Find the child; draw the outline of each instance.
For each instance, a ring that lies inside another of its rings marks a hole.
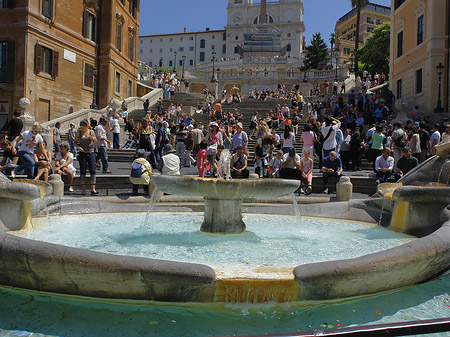
[[[279,178],[279,170],[281,169],[282,163],[283,152],[284,151],[280,150],[276,153],[276,156],[272,158],[270,162],[269,163],[269,177],[274,178]]]
[[[304,193],[307,195],[311,194],[312,190],[312,177],[313,161],[310,157],[310,151],[308,150],[304,150],[303,152],[303,156],[300,164],[301,164],[302,177],[301,178],[302,186],[300,192],[303,188]]]
[[[123,149],[131,149],[136,143],[135,138],[133,133],[129,133],[129,135],[128,139],[125,144],[124,143]]]
[[[207,143],[203,141],[200,144],[200,150],[197,155],[197,163],[199,175],[200,178],[204,178],[205,174],[205,168],[207,160],[206,161],[207,153],[206,154]]]

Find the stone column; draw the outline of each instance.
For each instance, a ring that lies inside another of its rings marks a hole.
[[[204,220],[201,227],[201,231],[205,232],[221,234],[235,234],[244,232],[246,228],[245,224],[242,219],[242,207],[243,199],[237,199],[230,200],[226,199],[210,199],[205,197],[205,201]]]
[[[266,0],[261,0],[261,14],[260,12],[261,17],[260,24],[267,24],[267,7]]]
[[[31,104],[29,99],[27,98],[21,98],[19,101],[19,106],[20,106],[22,110],[22,114],[21,118],[23,122],[24,126],[23,131],[29,130],[33,127],[32,126],[35,121],[35,117],[29,112],[28,108]]]

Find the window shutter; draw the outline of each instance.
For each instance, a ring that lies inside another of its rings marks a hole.
[[[129,38],[129,56],[130,60],[134,61],[134,38],[135,37],[131,36]]]
[[[38,44],[36,44],[35,47],[35,73],[37,73],[41,72],[41,68],[42,52],[42,46]]]
[[[86,63],[85,66],[84,87],[85,86],[91,88],[93,88],[93,68],[95,68],[91,65]]]
[[[84,11],[83,14],[82,31],[82,33],[83,37],[87,37],[87,30],[88,32],[87,26],[88,24],[87,11]]]
[[[58,67],[59,53],[55,51],[53,51],[52,54],[52,69],[51,74],[53,77],[57,77],[58,75]]]
[[[122,47],[122,27],[121,25],[117,25],[117,47],[120,52],[122,50],[121,45]]]
[[[14,83],[14,76],[15,56],[15,42],[13,41],[8,41],[7,46],[7,61],[6,66],[7,64],[6,73],[6,83]]]
[[[94,18],[94,25],[93,40],[95,42],[97,42],[97,33],[98,29],[97,28],[98,23],[98,19],[95,15]]]
[[[49,18],[52,19],[53,19],[53,0],[48,0],[49,6]]]

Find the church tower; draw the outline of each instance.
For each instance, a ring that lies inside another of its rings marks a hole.
[[[275,43],[280,46],[272,50],[280,56],[300,59],[303,48],[303,34],[305,30],[303,19],[303,0],[280,0],[267,2],[267,0],[229,0],[227,11],[226,42],[226,58],[238,58],[243,56],[244,49],[244,45],[248,47],[248,40],[246,44],[244,36],[248,38],[250,33],[261,30],[261,25],[265,25],[267,32],[279,34],[279,40]],[[278,48],[279,52],[274,51]]]

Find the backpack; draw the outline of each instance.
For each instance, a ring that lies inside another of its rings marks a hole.
[[[399,137],[395,138],[394,141],[395,145],[399,148],[402,148],[406,146],[406,142],[405,135],[404,133]]]
[[[142,165],[143,164],[136,162],[132,165],[131,173],[131,177],[136,178],[140,178],[142,175]]]

